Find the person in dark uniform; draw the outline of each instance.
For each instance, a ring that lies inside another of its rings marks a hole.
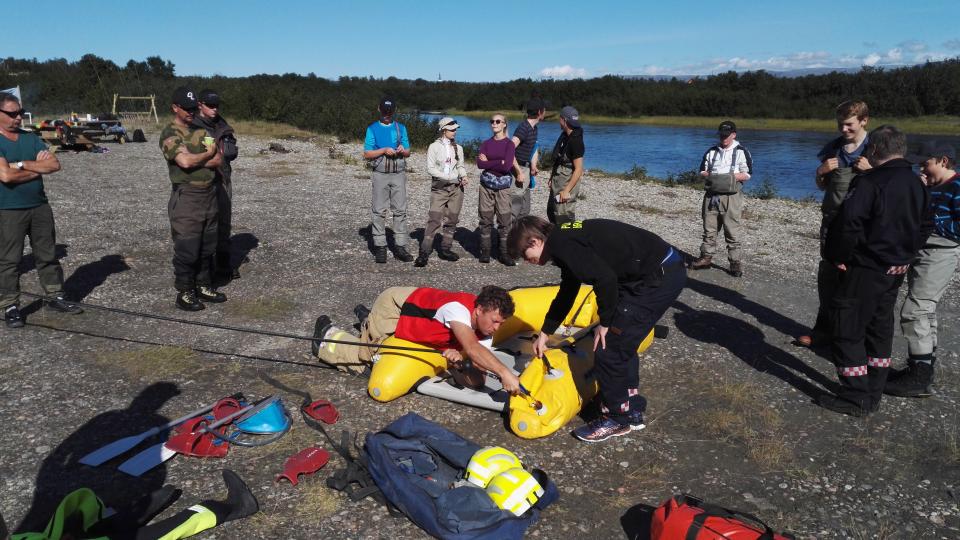
[[[217,206],[216,189],[214,185],[215,173],[222,163],[222,157],[213,138],[206,135],[206,131],[191,125],[198,108],[196,94],[188,88],[180,87],[174,91],[172,101],[173,121],[161,131],[159,144],[167,164],[172,187],[168,210],[174,247],[173,263],[177,293],[176,306],[187,311],[198,311],[204,309],[203,301],[218,303],[226,301],[226,296],[212,287],[211,269],[217,238]]]
[[[231,162],[237,158],[238,154],[237,140],[233,129],[220,114],[220,96],[214,90],[206,89],[200,92],[198,99],[199,103],[198,114],[194,116],[193,125],[206,131],[214,140],[222,157],[221,166],[215,171],[217,175],[215,183],[217,195],[218,214],[217,241],[214,268],[218,277],[225,279],[240,279],[239,269],[231,265],[232,189],[232,169]]]
[[[634,226],[607,219],[595,219],[552,224],[537,216],[526,216],[517,221],[509,233],[508,244],[511,257],[521,257],[529,263],[541,265],[551,262],[562,270],[560,288],[548,311],[534,346],[534,354],[540,356],[545,352],[549,335],[553,334],[573,305],[581,284],[593,285],[598,305],[599,323],[595,331],[595,351],[594,372],[599,383],[602,415],[573,431],[576,437],[587,442],[597,442],[644,428],[643,417],[646,401],[639,393],[639,368],[638,347],[670,305],[677,299],[686,282],[686,270],[678,251],[655,234]]]
[[[890,367],[894,321],[893,309],[904,277],[932,229],[932,224],[925,220],[929,203],[929,192],[906,159],[906,137],[896,127],[885,125],[870,132],[868,145],[863,151],[873,168],[855,177],[837,216],[830,225],[825,241],[824,258],[841,270],[836,291],[830,302],[830,317],[833,327],[832,355],[838,370],[840,389],[836,395],[826,394],[818,398],[818,404],[829,410],[854,416],[865,416],[878,410]]]
[[[581,189],[580,182],[584,172],[584,158],[585,148],[583,138],[584,132],[581,126],[579,112],[573,106],[565,106],[560,110],[559,121],[561,132],[553,150],[553,167],[548,183],[550,191],[547,208],[547,215],[550,222],[557,223],[575,220],[576,203]]]

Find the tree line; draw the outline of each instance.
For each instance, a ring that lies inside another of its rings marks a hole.
[[[585,114],[627,117],[656,116],[727,116],[757,118],[831,118],[836,104],[848,99],[866,100],[874,116],[960,115],[960,58],[893,69],[865,67],[856,73],[843,72],[787,78],[760,71],[740,73],[730,72],[687,80],[657,80],[612,76],[589,79],[559,80],[518,79],[494,84],[364,77],[341,77],[333,81],[310,74],[257,75],[245,77],[215,77],[177,76],[173,62],[154,56],[141,61],[131,60],[122,66],[89,53],[76,61],[7,58],[0,61],[0,89],[20,85],[27,110],[51,114],[78,111],[97,113],[110,110],[114,92],[123,95],[157,95],[160,112],[168,110],[168,97],[179,84],[199,89],[210,87],[221,92],[227,117],[287,123],[304,129],[334,134],[347,141],[362,137],[365,126],[376,117],[375,108],[381,96],[391,95],[404,111],[442,109],[477,110],[518,110],[525,99],[537,92],[555,109],[571,103]],[[407,117],[414,145],[423,145],[433,139],[433,130],[411,115]]]

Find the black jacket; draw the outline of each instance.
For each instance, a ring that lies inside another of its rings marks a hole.
[[[671,246],[655,234],[637,227],[609,219],[591,219],[564,223],[555,227],[546,240],[544,248],[545,255],[561,270],[561,283],[559,291],[547,312],[542,330],[548,334],[553,333],[573,306],[581,283],[592,285],[596,294],[601,325],[609,327],[617,306],[620,287],[641,282],[648,286],[657,284],[662,278],[661,265]]]
[[[879,270],[912,263],[930,232],[930,225],[928,221],[929,193],[917,175],[913,173],[911,164],[906,159],[894,159],[855,177],[837,216],[831,224],[826,239],[824,258],[834,263],[852,264]]]
[[[229,181],[231,176],[232,170],[231,162],[238,157],[238,151],[237,140],[233,129],[222,116],[217,116],[216,120],[206,120],[198,113],[194,115],[193,125],[206,130],[208,134],[216,140],[222,155],[222,164],[219,170],[220,174],[225,180]]]

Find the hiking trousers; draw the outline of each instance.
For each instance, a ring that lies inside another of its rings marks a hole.
[[[606,348],[598,348],[595,353],[593,371],[598,382],[602,409],[616,419],[622,419],[632,411],[644,412],[647,400],[639,393],[639,358],[637,349],[669,307],[679,296],[686,282],[686,269],[678,253],[674,252],[662,265],[662,278],[657,286],[644,286],[640,284],[621,284],[617,307],[606,336]]]
[[[480,184],[478,208],[481,250],[487,253],[491,252],[493,223],[496,218],[499,241],[499,248],[502,253],[506,253],[506,239],[512,224],[511,205],[511,189],[493,190]]]
[[[838,396],[859,405],[864,410],[874,410],[880,401],[891,363],[892,342],[894,330],[894,309],[899,289],[904,280],[904,275],[894,276],[888,275],[883,271],[848,264],[848,269],[841,273],[836,293],[830,304],[833,342],[832,355],[838,370],[838,377],[841,387]]]
[[[703,239],[701,247],[701,256],[714,256],[717,251],[717,239],[718,231],[722,228],[726,242],[729,262],[741,262],[741,239],[744,233],[741,221],[744,203],[744,196],[742,192],[726,195],[718,195],[707,192],[704,196],[702,207],[703,229]]]
[[[198,286],[211,286],[211,268],[217,244],[218,214],[216,186],[212,185],[177,184],[173,186],[168,204],[168,214],[170,221],[174,252],[173,263],[176,289],[181,292],[193,290]]]
[[[556,197],[566,186],[569,182],[574,171],[573,167],[562,165],[558,165],[550,178],[550,195],[548,199],[547,210],[548,219],[551,223],[558,224],[565,222],[576,220],[576,207],[577,199],[579,195],[583,178],[570,190],[570,198],[567,202],[559,203],[556,201]]]
[[[361,322],[359,338],[341,328],[333,327],[324,338],[373,344],[379,343],[395,333],[402,307],[407,298],[415,291],[417,287],[392,287],[383,291],[376,299],[367,318]],[[376,348],[358,345],[335,344],[322,342],[318,354],[319,359],[343,371],[360,373],[371,363],[373,355],[377,352]]]
[[[957,243],[937,235],[931,235],[924,248],[919,251],[920,258],[911,267],[907,275],[908,289],[900,314],[901,330],[908,343],[908,352],[911,357],[932,355],[937,347],[937,306],[960,263],[960,247]]]
[[[391,173],[372,171],[372,222],[371,230],[374,246],[379,247],[387,247],[386,232],[386,222],[388,209],[393,214],[393,229],[395,245],[399,247],[406,247],[409,240],[407,221],[407,206],[406,175],[403,171]]]
[[[44,203],[37,207],[26,209],[0,209],[0,309],[12,304],[18,304],[20,299],[20,273],[19,266],[23,256],[24,240],[29,235],[32,253],[39,280],[45,294],[50,295],[63,292],[63,271],[56,255],[56,236],[54,218],[50,204]]]
[[[441,248],[445,250],[451,249],[463,202],[464,194],[462,186],[458,183],[448,183],[444,180],[433,179],[431,190],[431,197],[427,223],[425,227],[423,239],[420,245],[420,254],[428,254],[432,252],[435,236],[438,229],[442,229]]]

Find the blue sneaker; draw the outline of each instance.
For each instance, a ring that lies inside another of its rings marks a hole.
[[[620,423],[606,415],[603,415],[577,428],[573,431],[573,435],[578,439],[587,442],[600,442],[613,437],[629,434],[633,429],[631,425],[625,425]]]
[[[646,427],[644,421],[642,412],[638,411],[631,411],[628,415],[629,425],[632,431],[637,431],[641,430]]]

